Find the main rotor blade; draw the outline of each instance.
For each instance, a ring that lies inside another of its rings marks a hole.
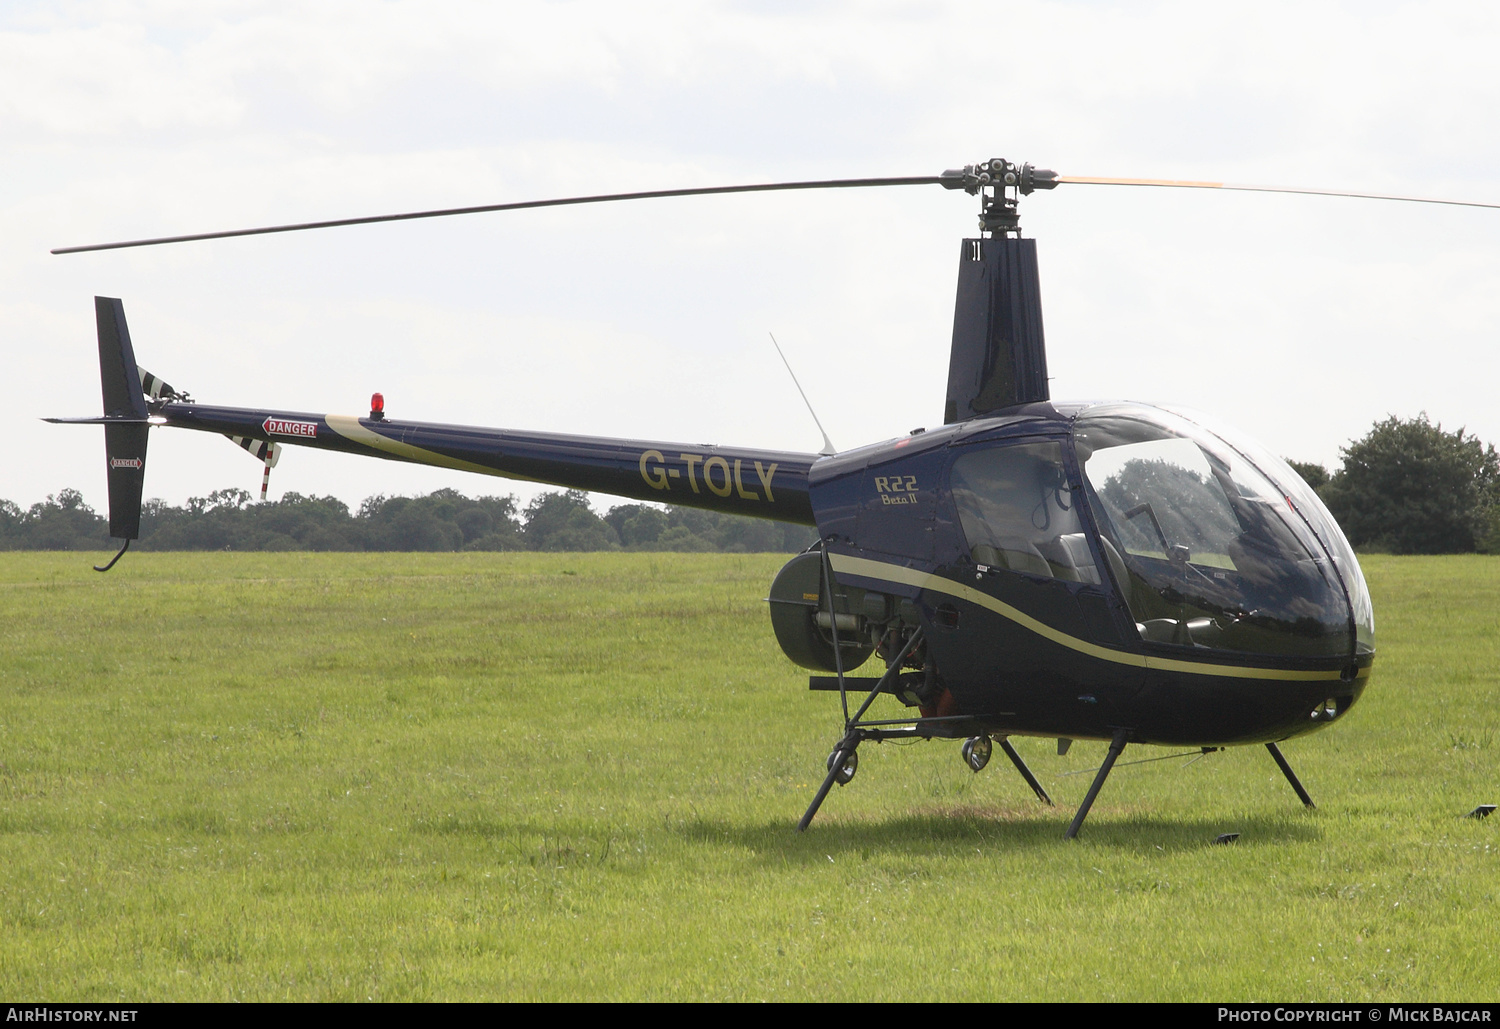
[[[1494,209],[1500,209],[1500,203],[1485,203],[1435,198],[1289,187],[1234,184],[1204,181],[1072,176],[1060,175],[1056,178],[1059,183],[1204,189],[1210,189],[1357,198]]]
[[[573,197],[330,220],[154,238],[52,249],[51,254],[67,254],[276,233],[525,209],[656,198],[773,191],[941,184],[939,176],[820,180],[650,191]]]

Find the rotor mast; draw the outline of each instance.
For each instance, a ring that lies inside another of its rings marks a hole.
[[[992,414],[1012,406],[1050,400],[1035,240],[1020,238],[1018,199],[1038,189],[1053,189],[1059,181],[1056,172],[996,158],[944,172],[938,180],[947,189],[960,189],[982,198],[979,222],[982,238],[963,240],[960,257],[944,422],[949,424]]]

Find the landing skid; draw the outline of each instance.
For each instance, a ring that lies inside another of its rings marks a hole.
[[[797,827],[799,832],[805,831],[836,781],[842,786],[852,779],[857,765],[857,749],[860,743],[869,740],[931,738],[923,729],[923,723],[969,720],[965,718],[941,719],[914,719],[911,725],[899,729],[874,727],[892,723],[852,723],[829,758],[827,775]],[[1128,733],[1124,728],[1115,732],[1104,762],[1097,771],[1086,795],[1064,835],[1065,840],[1076,838],[1103,785],[1126,746]],[[1041,802],[1051,806],[1053,801],[1005,736],[995,739]],[[1266,747],[1303,804],[1310,809],[1316,809],[1316,805],[1275,743],[1267,743]]]
[[[1104,782],[1126,745],[1126,731],[1122,729],[1116,731],[1105,760],[1098,770],[1087,794],[1065,835],[1066,840],[1075,838]],[[1307,808],[1312,809],[1316,806],[1275,743],[1267,743],[1266,747],[1298,796]],[[1211,748],[1204,748],[1205,754]]]

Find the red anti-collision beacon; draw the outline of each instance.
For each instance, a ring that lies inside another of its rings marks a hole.
[[[384,420],[384,399],[381,393],[377,392],[372,394],[370,405],[370,419],[374,421],[379,421]]]

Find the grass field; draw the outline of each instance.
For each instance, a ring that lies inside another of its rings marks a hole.
[[[1060,806],[1042,808],[1000,754],[979,776],[962,766],[956,742],[862,747],[859,777],[831,796],[808,834],[793,832],[839,731],[836,697],[807,693],[805,676],[779,655],[762,601],[781,556],[133,554],[103,577],[80,554],[0,554],[0,998],[65,1000],[488,999],[1497,1000],[1500,972],[1494,944],[1500,821],[1462,818],[1475,804],[1500,800],[1495,768],[1500,692],[1500,558],[1367,558],[1380,652],[1365,699],[1334,728],[1283,748],[1321,807],[1305,812],[1262,747],[1118,769],[1076,843],[1060,838],[1078,800],[1105,745],[1080,743],[1060,759],[1051,740],[1016,741]],[[1236,846],[1210,845],[1226,831],[1243,833]],[[1165,752],[1132,747],[1126,760]]]

